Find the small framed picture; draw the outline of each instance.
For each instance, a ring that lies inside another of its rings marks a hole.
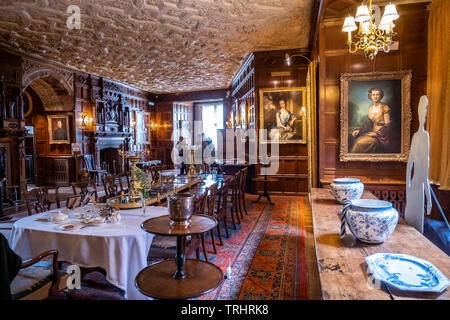
[[[150,113],[148,112],[136,112],[136,140],[137,144],[150,144],[150,128],[149,130],[150,122]]]
[[[50,115],[46,117],[48,121],[49,143],[52,144],[70,144],[69,118],[68,115]]]

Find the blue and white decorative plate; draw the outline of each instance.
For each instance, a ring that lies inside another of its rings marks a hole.
[[[402,290],[421,292],[442,292],[450,283],[448,279],[442,272],[429,262],[416,257],[404,254],[377,253],[366,257],[366,261],[376,280],[382,281],[393,287]]]

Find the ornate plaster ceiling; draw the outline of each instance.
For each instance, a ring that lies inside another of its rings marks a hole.
[[[11,49],[65,65],[86,72],[114,79],[156,93],[192,91],[227,87],[249,52],[299,48],[306,48],[308,43],[313,0],[107,0],[0,0],[0,43]],[[81,29],[70,30],[66,23],[71,13],[66,13],[69,5],[77,5],[81,10]]]

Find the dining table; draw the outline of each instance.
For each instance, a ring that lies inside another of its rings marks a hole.
[[[70,223],[81,223],[82,219],[78,218],[80,213],[86,214],[86,210],[93,210],[94,206],[90,204],[70,210],[66,208],[49,211],[25,217],[15,222],[12,229],[11,248],[24,259],[31,258],[45,251],[55,248],[59,253],[59,261],[68,262],[79,267],[90,268],[100,267],[106,271],[106,280],[113,285],[125,291],[125,298],[134,300],[149,299],[135,288],[134,280],[139,271],[148,266],[147,257],[154,235],[143,230],[140,225],[147,219],[168,215],[168,207],[148,206],[144,217],[141,208],[120,211],[121,220],[116,224],[109,222],[98,225],[90,225],[70,230],[64,230],[63,225]],[[55,223],[48,219],[61,210],[67,214],[69,218],[60,223]]]

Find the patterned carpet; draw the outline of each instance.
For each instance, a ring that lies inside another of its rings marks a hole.
[[[223,237],[225,246],[217,246],[218,251],[217,255],[212,253],[212,246],[208,235],[207,240],[209,261],[217,265],[225,272],[229,264],[232,268],[232,278],[223,281],[219,287],[209,293],[198,298],[200,300],[256,300],[275,300],[308,299],[307,288],[307,273],[305,259],[305,227],[303,201],[302,197],[272,196],[275,206],[268,205],[264,199],[254,205],[251,201],[257,197],[250,194],[247,198],[247,207],[248,213],[235,231],[229,222],[230,239]],[[83,280],[81,289],[69,294],[63,292],[58,295],[57,299],[123,299],[123,292],[107,283],[103,275],[97,272],[86,275]]]

